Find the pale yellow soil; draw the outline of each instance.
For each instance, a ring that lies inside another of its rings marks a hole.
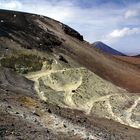
[[[136,121],[134,121],[132,117],[131,119],[132,113],[134,117],[135,115],[140,116],[140,113],[137,111],[134,112],[134,109],[137,108],[137,105],[140,101],[139,96],[137,95],[132,95],[128,93],[127,92],[127,91],[116,86],[111,83],[104,80],[95,74],[82,67],[76,68],[53,69],[53,68],[49,70],[47,68],[45,71],[46,63],[42,63],[44,64],[41,71],[30,73],[25,76],[29,79],[34,81],[35,83],[34,85],[37,92],[39,96],[42,100],[56,104],[57,104],[62,107],[75,109],[82,110],[87,114],[93,114],[99,117],[101,117],[115,120],[116,121],[136,128],[140,128],[140,122]],[[57,66],[60,62],[54,62]],[[129,102],[131,102],[130,106]]]

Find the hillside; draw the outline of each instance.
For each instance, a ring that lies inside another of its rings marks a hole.
[[[139,68],[140,68],[140,58],[138,57],[124,56],[117,56],[115,55],[114,57],[120,60],[129,64],[131,64]]]
[[[98,49],[103,52],[108,54],[113,55],[125,56],[126,55],[114,49],[103,43],[99,41],[98,41],[94,43],[93,42],[92,46]]]
[[[15,139],[44,140],[49,139],[54,140],[58,139],[71,140],[95,139],[104,140],[112,139],[125,140],[138,140],[140,136],[139,104],[140,102],[140,71],[130,66],[126,63],[121,62],[98,51],[84,41],[83,36],[68,26],[47,17],[32,14],[10,11],[0,10],[0,111],[0,139]]]

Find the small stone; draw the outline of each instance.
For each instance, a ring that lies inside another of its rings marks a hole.
[[[129,130],[127,129],[129,128],[125,127],[126,130]]]
[[[10,106],[8,106],[6,107],[11,109],[13,107]]]
[[[15,126],[13,123],[11,126]]]
[[[33,114],[39,117],[41,116],[36,112],[33,112]]]
[[[48,108],[48,113],[52,113],[53,112],[49,109]]]
[[[47,129],[47,133],[50,133],[49,129],[48,131]]]
[[[9,92],[9,90],[7,89],[4,91]]]
[[[63,125],[65,129],[67,127],[64,123]]]

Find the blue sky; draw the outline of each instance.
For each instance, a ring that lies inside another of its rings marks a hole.
[[[140,0],[0,0],[0,9],[8,9],[13,10],[24,11],[32,13],[35,13],[51,17],[64,23],[67,24],[77,30],[84,35],[84,39],[92,43],[99,40],[124,53],[131,55],[140,54]]]

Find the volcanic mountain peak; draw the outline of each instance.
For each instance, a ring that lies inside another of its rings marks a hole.
[[[0,121],[0,139],[26,139],[45,140],[50,139],[55,140],[64,139],[68,140],[85,139],[99,139],[104,140],[113,139],[126,140],[124,139],[134,140],[132,139],[139,140],[140,135],[139,130],[140,126],[139,113],[139,108],[140,98],[139,94],[140,90],[140,83],[139,70],[129,67],[129,65],[117,61],[107,55],[96,50],[83,40],[83,36],[71,28],[55,20],[42,16],[18,12],[0,10],[0,37]]]
[[[117,55],[124,56],[126,55],[112,48],[100,41],[96,41],[98,42],[95,42],[91,45],[94,47],[102,51],[103,52],[104,52],[111,55]]]

